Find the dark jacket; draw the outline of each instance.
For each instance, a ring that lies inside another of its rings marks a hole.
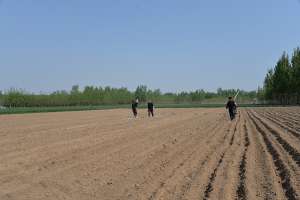
[[[137,109],[138,105],[139,104],[135,102],[133,103],[132,104],[132,108],[133,110]]]
[[[226,105],[226,109],[232,110],[236,109],[236,105],[235,101],[231,100],[229,100]]]
[[[154,104],[151,102],[149,102],[148,105],[148,110],[153,110],[154,108]]]

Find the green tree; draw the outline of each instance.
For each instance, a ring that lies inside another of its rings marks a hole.
[[[266,100],[265,99],[264,89],[260,87],[258,87],[257,92],[257,100],[262,101]]]
[[[11,107],[25,107],[26,105],[26,96],[25,91],[12,88],[11,88],[7,93],[4,99],[4,106]]]
[[[281,104],[285,103],[289,103],[287,101],[288,97],[291,93],[291,67],[288,56],[286,53],[283,53],[282,57],[280,58],[275,67],[274,72],[274,78],[273,82],[274,94],[276,97],[276,98],[280,100]]]
[[[71,94],[78,94],[79,92],[79,85],[74,85],[73,87],[72,85]]]
[[[193,102],[200,102],[205,98],[205,94],[204,90],[200,89],[202,90],[197,90],[195,91],[190,93],[191,99]]]
[[[293,55],[291,60],[292,70],[292,80],[293,86],[292,88],[294,93],[300,93],[300,49],[299,47],[294,50]]]
[[[267,101],[268,100],[273,100],[274,96],[274,83],[273,85],[274,79],[274,74],[273,69],[270,69],[267,74],[264,81],[264,95]]]
[[[137,87],[135,92],[135,96],[142,102],[146,102],[147,98],[147,86],[145,85],[141,85]]]

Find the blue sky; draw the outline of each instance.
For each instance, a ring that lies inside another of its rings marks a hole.
[[[145,84],[152,88],[160,88],[165,92],[170,91],[175,92],[201,88],[212,91],[219,87],[251,90],[262,84],[267,69],[273,66],[284,50],[291,54],[293,48],[300,46],[300,0],[160,0],[4,0],[0,0],[0,91],[12,87],[25,89],[34,92],[49,92],[62,89],[69,89],[73,84],[101,86],[127,87],[132,90],[139,84]]]

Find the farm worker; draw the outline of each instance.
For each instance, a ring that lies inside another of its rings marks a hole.
[[[134,100],[132,100],[132,110],[134,117],[137,117],[137,113],[138,115],[137,111],[138,103]]]
[[[154,105],[152,101],[150,100],[148,103],[148,117],[152,116],[153,118],[154,116]]]
[[[232,121],[235,117],[237,106],[235,102],[231,96],[230,98],[229,96],[228,101],[226,105],[226,109],[230,110],[229,111],[230,118]]]

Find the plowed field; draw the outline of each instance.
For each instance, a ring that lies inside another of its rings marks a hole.
[[[147,118],[145,110],[140,110],[140,117],[134,120],[130,115],[130,111],[123,109],[117,110],[11,115],[0,115],[0,200],[7,200],[153,200],[157,199],[166,200],[204,200],[209,199],[216,200],[251,199],[255,200],[266,199],[291,200],[300,199],[300,108],[296,107],[289,108],[262,108],[240,109],[234,122],[229,120],[225,109],[160,109],[154,118]]]

